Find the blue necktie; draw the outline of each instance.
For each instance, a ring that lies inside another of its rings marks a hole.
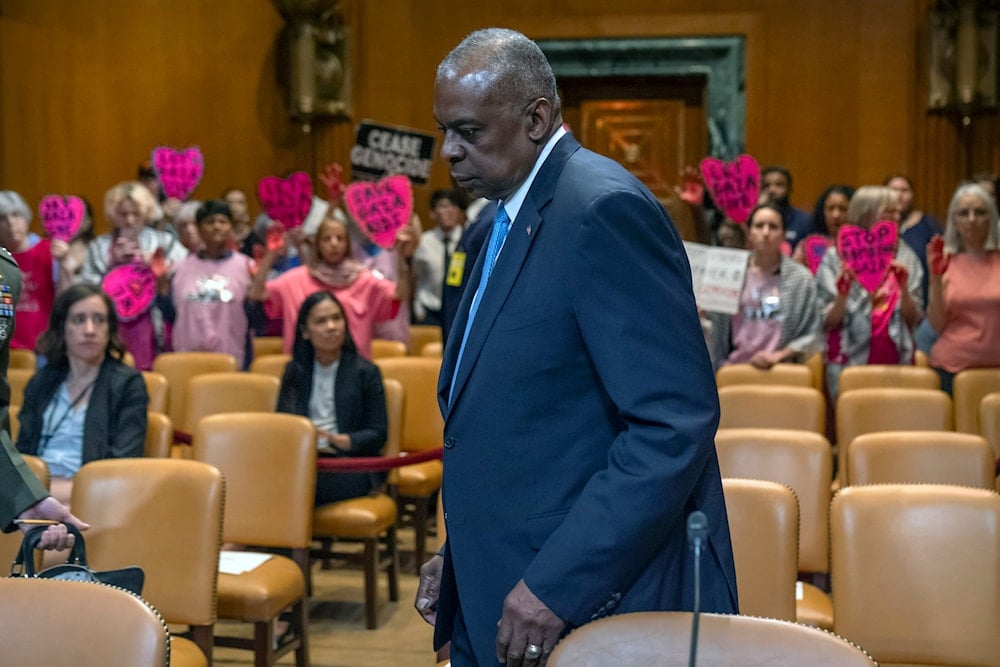
[[[453,398],[456,378],[461,364],[469,334],[488,282],[493,270],[499,252],[508,233],[510,219],[504,207],[500,205],[495,216],[489,243],[480,281],[471,306],[459,351],[454,369],[449,397],[449,406]]]

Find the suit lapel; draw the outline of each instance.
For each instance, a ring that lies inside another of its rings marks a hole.
[[[568,133],[556,145],[537,174],[523,205],[512,225],[495,265],[468,338],[458,373],[454,375],[454,366],[461,343],[459,331],[464,332],[471,303],[475,290],[466,290],[459,308],[459,313],[454,326],[456,335],[451,336],[443,363],[439,394],[442,406],[446,408],[449,393],[453,394],[452,405],[456,404],[501,309],[506,302],[543,222],[542,211],[552,198],[556,182],[566,161],[579,147],[579,143]],[[483,267],[485,252],[481,252],[469,285],[478,285]],[[453,374],[455,378],[455,387],[451,391],[450,386]]]

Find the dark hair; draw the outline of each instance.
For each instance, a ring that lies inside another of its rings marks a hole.
[[[42,333],[37,344],[39,350],[51,365],[69,366],[65,338],[65,328],[70,308],[78,302],[94,296],[100,296],[107,307],[109,342],[104,356],[121,360],[125,353],[125,348],[118,338],[118,319],[114,305],[109,297],[99,286],[88,283],[79,283],[70,286],[56,297],[50,314],[48,328]]]
[[[302,336],[307,327],[309,315],[315,306],[324,301],[330,300],[337,305],[345,319],[345,336],[341,354],[357,355],[357,349],[350,332],[346,311],[341,303],[332,293],[325,291],[317,291],[306,297],[299,309],[295,329],[295,338],[292,350],[292,362],[303,369],[311,367],[315,359],[315,352],[312,342]]]
[[[787,181],[789,192],[792,188],[792,175],[786,167],[778,165],[771,165],[761,170],[761,182],[763,183],[764,177],[771,173],[779,173],[783,175]]]
[[[902,173],[896,172],[888,175],[883,181],[883,185],[888,186],[893,179],[899,178],[905,180],[912,191],[914,189],[913,182],[910,177]]]
[[[825,189],[816,202],[812,217],[812,224],[813,232],[825,235],[829,235],[830,231],[827,227],[825,219],[825,203],[827,198],[832,194],[837,193],[845,196],[849,202],[854,193],[854,188],[848,185],[831,185]]]
[[[785,214],[780,207],[772,203],[763,203],[763,204],[756,205],[747,218],[746,227],[748,230],[752,223],[753,219],[757,212],[763,209],[768,209],[774,211],[778,216],[781,222],[782,230],[788,229]]]
[[[231,210],[225,201],[218,199],[205,201],[198,209],[195,215],[195,220],[196,224],[200,224],[204,220],[214,215],[223,215],[232,222],[232,215]]]
[[[440,189],[433,192],[430,198],[430,204],[429,206],[432,210],[437,204],[437,203],[443,200],[447,200],[456,206],[460,206],[460,200],[454,191],[445,189]]]

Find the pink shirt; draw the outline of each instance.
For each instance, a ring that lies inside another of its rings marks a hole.
[[[12,348],[34,350],[37,338],[46,329],[54,300],[55,286],[53,279],[53,261],[49,239],[43,239],[27,250],[22,252],[12,253],[22,273],[22,289],[15,313],[15,329],[11,344]]]
[[[360,355],[367,359],[371,359],[371,343],[375,323],[391,319],[397,314],[400,304],[394,297],[396,287],[394,282],[378,278],[366,269],[362,270],[357,279],[350,286],[343,288],[333,288],[316,280],[304,265],[286,272],[267,283],[266,311],[269,317],[281,317],[283,321],[282,334],[285,352],[290,354],[296,335],[295,329],[299,307],[310,294],[319,291],[327,291],[333,294],[344,307],[350,332]]]
[[[930,361],[933,366],[955,373],[967,368],[1000,366],[1000,251],[991,251],[983,255],[961,253],[951,256],[942,284],[945,312],[945,323],[931,351]]]
[[[203,259],[194,254],[190,255],[179,264],[172,279],[172,295],[176,311],[176,316],[172,332],[173,349],[177,351],[200,351],[231,353],[242,366],[245,359],[249,325],[245,309],[246,294],[252,279],[250,271],[252,260],[243,254],[233,252],[222,259]]]
[[[776,350],[780,341],[783,316],[780,295],[780,273],[764,275],[756,266],[750,266],[747,271],[745,283],[741,295],[738,313],[732,316],[731,325],[732,351],[726,360],[725,364],[746,363],[758,352]]]

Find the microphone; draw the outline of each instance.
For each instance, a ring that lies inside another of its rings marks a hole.
[[[689,514],[687,521],[687,536],[689,545],[694,551],[694,594],[693,617],[689,658],[689,667],[694,667],[696,662],[697,644],[699,628],[700,598],[700,564],[702,548],[707,543],[708,533],[708,521],[706,515],[701,511],[696,510]]]

